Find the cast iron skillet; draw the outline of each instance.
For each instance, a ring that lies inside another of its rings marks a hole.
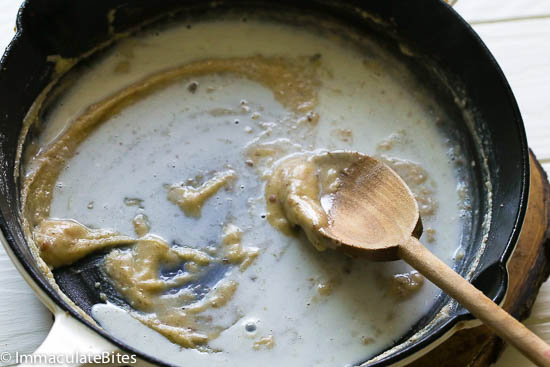
[[[213,2],[176,0],[151,1],[103,0],[87,1],[53,0],[26,0],[17,17],[17,33],[0,62],[0,226],[8,250],[37,291],[92,330],[123,350],[133,353],[152,363],[165,364],[138,351],[107,334],[87,321],[66,304],[47,282],[35,263],[25,241],[18,214],[20,182],[15,179],[15,164],[17,144],[25,115],[36,98],[51,80],[55,65],[47,60],[49,55],[77,57],[112,38],[112,34],[130,30],[146,21],[165,22],[172,18],[197,16],[208,12],[239,8],[259,8],[276,15],[286,11],[303,12],[317,16],[336,18],[360,32],[373,32],[397,53],[401,44],[406,44],[418,55],[409,59],[410,67],[438,93],[449,114],[461,117],[463,106],[471,113],[471,123],[463,123],[455,129],[456,138],[468,159],[476,162],[475,166],[466,170],[472,196],[472,216],[464,231],[465,258],[456,267],[464,276],[479,253],[484,234],[483,217],[487,212],[491,213],[490,229],[487,234],[487,246],[472,274],[474,284],[498,303],[502,301],[507,289],[506,265],[519,235],[527,204],[529,177],[528,152],[525,134],[519,111],[509,86],[496,62],[473,30],[444,2],[436,0],[411,1],[407,0],[332,1],[326,0],[280,0],[276,3],[256,0],[225,0]],[[417,340],[373,363],[377,366],[387,365],[411,358],[451,331],[458,322],[473,319],[466,311],[442,295],[432,310],[406,335],[394,345],[399,344],[432,321],[443,305],[451,304],[450,314],[431,324],[428,332]],[[74,278],[75,271],[60,271],[55,274],[62,289],[86,312],[99,296],[86,285],[94,280],[84,274]],[[492,184],[492,206],[488,205],[487,178]],[[110,24],[108,14],[114,15]]]

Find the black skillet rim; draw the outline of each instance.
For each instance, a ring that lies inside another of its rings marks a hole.
[[[511,234],[499,261],[495,264],[505,269],[508,261],[514,249],[520,234],[527,207],[529,187],[529,153],[524,125],[515,99],[510,87],[502,71],[494,58],[483,42],[467,22],[462,19],[448,4],[443,4],[462,24],[464,30],[474,36],[476,41],[481,47],[486,56],[497,72],[501,83],[514,114],[513,118],[516,123],[516,132],[521,143],[521,183],[520,198],[517,212]],[[141,352],[110,335],[102,329],[93,325],[73,309],[67,305],[40,274],[28,263],[19,248],[14,245],[6,222],[3,217],[5,213],[0,213],[0,227],[5,236],[7,243],[21,266],[43,293],[50,299],[62,310],[68,313],[77,320],[119,348],[123,351],[137,355],[141,359],[162,366],[173,366]],[[375,362],[372,366],[379,366],[391,364],[410,356],[428,346],[448,332],[459,322],[473,319],[467,312],[458,313],[436,329],[420,342],[410,347]],[[6,50],[0,61],[0,70],[4,69],[6,58],[13,46],[22,41],[22,35],[24,31],[23,22],[24,13],[29,6],[29,0],[25,0],[21,6],[17,15],[16,26],[16,33]],[[500,283],[499,291],[493,299],[499,303],[504,297],[507,287],[507,278]]]

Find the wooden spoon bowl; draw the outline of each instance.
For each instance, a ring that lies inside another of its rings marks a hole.
[[[398,250],[404,239],[408,239],[413,234],[421,235],[421,223],[417,202],[409,188],[399,175],[382,162],[369,156],[361,155],[341,177],[341,184],[333,199],[333,203],[329,213],[330,225],[325,230],[327,236],[341,244],[344,250],[350,253],[358,253],[375,261],[391,261],[400,259]]]

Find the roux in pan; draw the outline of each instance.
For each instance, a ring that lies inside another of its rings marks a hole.
[[[322,196],[331,190],[339,165],[319,166],[331,151],[344,150],[376,155],[395,169],[409,185],[417,197],[425,228],[424,241],[436,255],[451,265],[460,240],[461,214],[469,199],[457,177],[455,162],[462,160],[437,124],[447,120],[436,101],[399,62],[372,41],[364,40],[361,45],[336,37],[323,37],[293,26],[265,22],[228,20],[177,26],[128,38],[86,70],[54,104],[44,119],[44,129],[36,143],[41,149],[25,163],[24,212],[43,259],[52,267],[68,265],[100,249],[107,253],[101,265],[107,279],[127,302],[126,306],[107,299],[93,308],[93,316],[102,327],[125,342],[166,361],[188,365],[299,365],[334,366],[355,362],[383,349],[401,336],[430,309],[439,291],[402,262],[376,264],[328,250],[310,234],[309,226],[322,225]],[[297,212],[290,211],[285,199],[293,195],[303,204]]]

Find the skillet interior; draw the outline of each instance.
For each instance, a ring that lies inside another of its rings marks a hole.
[[[458,127],[455,136],[468,158],[477,162],[475,168],[463,170],[471,183],[474,210],[471,221],[464,231],[463,243],[468,251],[457,269],[465,276],[476,257],[482,255],[473,275],[478,286],[498,302],[504,297],[507,279],[505,264],[513,248],[525,210],[528,180],[527,146],[519,112],[505,79],[491,56],[465,23],[447,6],[434,0],[413,5],[398,0],[373,2],[366,4],[296,1],[281,1],[278,6],[304,11],[312,7],[317,14],[329,13],[360,31],[375,32],[398,54],[400,43],[405,43],[419,55],[408,59],[412,69],[439,94],[449,114],[461,115],[463,111],[455,99],[466,105],[471,121]],[[22,128],[22,121],[31,104],[55,74],[54,65],[45,61],[48,54],[75,57],[112,38],[113,32],[126,31],[145,21],[177,9],[183,9],[161,19],[197,16],[212,4],[194,5],[173,1],[156,4],[149,2],[123,2],[101,1],[93,4],[75,3],[57,0],[46,3],[29,1],[24,4],[18,20],[18,34],[3,59],[0,75],[0,89],[6,97],[0,103],[2,171],[0,209],[2,217],[1,227],[9,244],[26,269],[46,292],[62,307],[75,314],[54,292],[37,268],[25,243],[18,218],[18,184],[13,177],[18,137]],[[414,342],[377,363],[387,363],[404,357],[428,344],[447,331],[459,320],[470,317],[462,309],[453,305],[449,315],[430,325],[430,331]],[[75,281],[75,271],[67,269],[55,275],[63,290],[85,310],[97,301],[97,291],[91,291],[94,280],[88,277]],[[227,7],[258,7],[275,14],[272,3],[249,1],[216,2],[216,12],[224,12]],[[433,309],[398,344],[428,324],[449,300],[441,296]],[[485,251],[481,255],[480,246],[484,236],[483,217],[489,210],[492,218]],[[493,207],[488,206],[489,196],[485,182],[488,177],[492,185]],[[109,23],[107,13],[117,3],[113,24]],[[79,265],[78,271],[93,264],[93,260]],[[365,16],[364,10],[376,17]]]

